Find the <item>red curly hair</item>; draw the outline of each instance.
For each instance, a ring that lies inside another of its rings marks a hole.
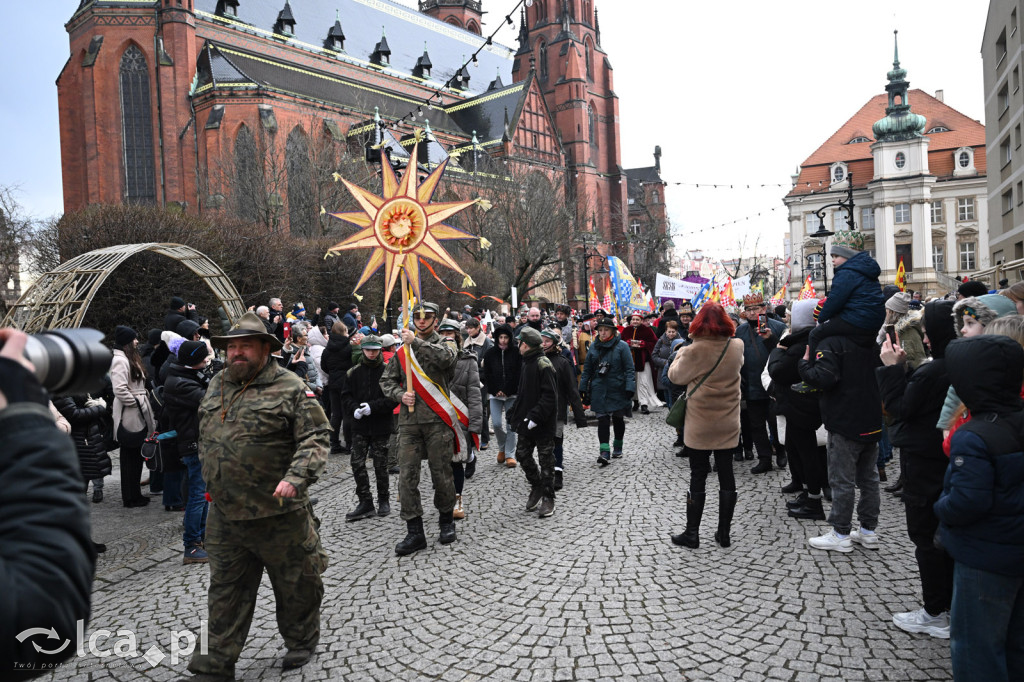
[[[708,302],[703,305],[690,325],[689,334],[691,338],[704,337],[730,337],[734,336],[736,328],[735,324],[721,305],[715,302]]]

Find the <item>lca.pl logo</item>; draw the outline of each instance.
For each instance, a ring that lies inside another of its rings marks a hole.
[[[80,658],[90,654],[99,658],[117,657],[125,660],[139,658],[140,654],[137,635],[131,630],[121,628],[115,632],[103,628],[93,631],[86,639],[84,620],[78,620],[76,630],[76,655]],[[140,657],[153,668],[169,658],[169,665],[176,665],[183,657],[191,655],[195,651],[197,643],[196,635],[190,629],[169,630],[166,652],[156,644],[151,645]],[[26,629],[14,636],[21,644],[28,640],[37,653],[47,656],[55,656],[65,651],[73,640],[61,638],[55,628],[34,627]],[[200,620],[199,653],[204,654],[208,652],[208,625],[206,620]],[[15,663],[15,669],[45,669],[59,667],[62,663]]]

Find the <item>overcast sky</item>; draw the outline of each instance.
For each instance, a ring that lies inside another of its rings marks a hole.
[[[787,220],[782,201],[795,168],[874,95],[883,93],[893,54],[893,29],[899,29],[900,57],[913,89],[944,90],[946,104],[975,119],[984,119],[981,44],[988,3],[983,0],[867,0],[839,3],[806,0],[699,2],[695,0],[596,0],[602,31],[602,44],[614,69],[614,87],[620,103],[623,166],[652,166],[654,145],[662,146],[662,177],[670,183],[702,184],[701,188],[671,184],[667,199],[677,248],[699,248],[718,256],[732,256],[745,239],[747,256],[760,237],[759,253],[781,254]],[[19,200],[31,216],[46,217],[63,212],[55,80],[69,53],[65,26],[79,0],[44,0],[46,4],[4,1],[4,21],[0,23],[0,59],[5,93],[0,100],[0,184],[20,187]],[[517,0],[484,0],[486,34],[517,4]],[[518,11],[515,26],[502,28],[497,42],[516,46]],[[290,0],[296,11],[305,3],[331,0]],[[704,184],[733,185],[744,189],[704,188]],[[416,0],[398,0],[413,7]],[[739,219],[739,224],[715,227]]]

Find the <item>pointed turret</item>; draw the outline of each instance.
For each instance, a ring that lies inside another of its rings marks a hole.
[[[570,44],[568,52],[567,67],[566,66],[565,80],[585,80],[585,71],[582,64],[582,59],[576,44]]]
[[[413,70],[413,75],[419,78],[429,79],[431,74],[432,64],[427,49],[427,45],[425,41],[424,46],[424,51],[421,57],[419,57]]]
[[[527,20],[525,8],[521,10],[520,26],[518,38],[519,47],[516,54],[517,56],[525,54],[531,51],[529,36],[529,32],[527,26]]]
[[[344,44],[345,36],[340,21],[340,11],[336,9],[336,20],[333,26],[329,29],[327,37],[324,44],[325,48],[341,51],[344,49]]]
[[[888,97],[888,105],[886,109],[886,117],[876,122],[872,128],[876,141],[899,141],[921,137],[926,124],[925,117],[911,112],[908,97],[909,83],[905,78],[908,72],[899,65],[897,36],[898,31],[894,31],[894,56],[893,69],[886,74],[889,82],[886,86]]]
[[[385,29],[382,25],[382,38],[375,46],[374,52],[370,54],[370,62],[379,66],[389,66],[391,51],[387,42]]]
[[[496,73],[496,78],[489,83],[487,90],[491,91],[500,89],[504,87],[500,74],[500,69],[498,69]]]
[[[601,47],[601,34],[598,15],[598,10],[595,5],[594,12],[594,20],[595,38],[597,46]]]
[[[294,28],[296,23],[291,9],[289,0],[285,0],[284,8],[279,13],[274,28],[274,33],[282,35],[294,36]]]

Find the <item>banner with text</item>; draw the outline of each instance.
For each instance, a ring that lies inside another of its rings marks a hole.
[[[701,287],[701,284],[682,280],[674,278],[658,273],[656,279],[655,295],[659,297],[690,300],[694,298]]]

